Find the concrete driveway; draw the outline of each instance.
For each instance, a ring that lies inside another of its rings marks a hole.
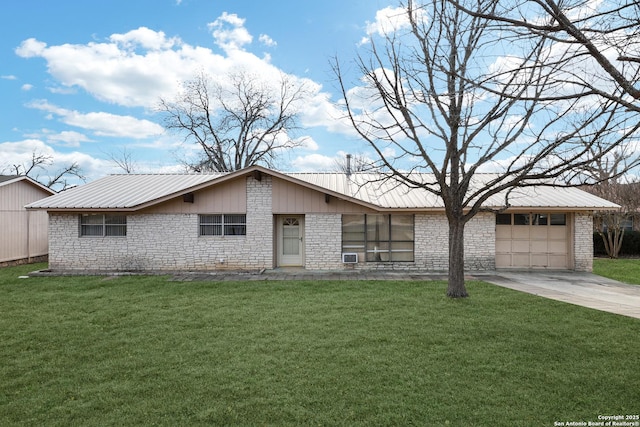
[[[505,271],[498,271],[493,275],[482,277],[481,279],[500,286],[564,302],[636,318],[640,318],[640,286],[626,284],[589,273],[566,271],[537,271],[533,272]]]

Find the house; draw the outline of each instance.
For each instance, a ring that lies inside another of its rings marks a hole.
[[[585,186],[584,190],[599,197],[603,197],[622,206],[618,212],[597,212],[594,216],[594,231],[606,231],[608,227],[617,226],[624,231],[640,231],[640,182],[619,182],[613,181],[600,183],[592,186]]]
[[[48,220],[46,212],[26,210],[25,205],[55,194],[54,191],[25,176],[12,176],[0,175],[0,265],[18,264],[45,260],[48,252],[48,245],[47,226]]]
[[[446,270],[448,266],[448,226],[441,201],[423,189],[412,189],[395,183],[376,180],[377,176],[364,173],[284,173],[257,166],[225,174],[137,175],[113,175],[30,204],[28,210],[46,210],[49,214],[50,249],[49,266],[51,270],[206,270],[229,269],[255,270],[294,266],[308,269],[335,270],[348,268],[367,269]],[[481,212],[465,226],[465,268],[472,270],[491,270],[497,268],[534,268],[591,270],[593,253],[592,230],[592,210],[617,209],[617,205],[577,189],[542,186],[511,191],[509,208],[501,213]],[[504,194],[488,199],[486,206],[500,208],[504,202]]]

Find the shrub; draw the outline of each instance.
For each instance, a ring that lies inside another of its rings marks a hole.
[[[640,231],[625,231],[619,256],[640,256]],[[593,236],[594,256],[607,256],[602,237],[597,232],[593,232]]]

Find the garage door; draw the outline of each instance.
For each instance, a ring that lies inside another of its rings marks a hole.
[[[496,268],[541,268],[564,269],[570,268],[569,261],[569,231],[567,223],[568,214],[560,213],[516,213],[512,214],[496,214]]]

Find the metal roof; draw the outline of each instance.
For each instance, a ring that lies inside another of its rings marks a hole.
[[[153,202],[159,202],[173,195],[179,195],[192,188],[219,178],[222,174],[130,174],[126,175],[113,175],[102,178],[85,185],[80,186],[61,192],[56,195],[37,201],[27,206],[28,209],[134,209]]]
[[[392,180],[382,179],[381,175],[368,173],[355,173],[348,177],[341,173],[287,173],[290,177],[349,196],[380,207],[390,209],[444,209],[444,204],[442,199],[423,188],[412,188],[405,184]],[[511,189],[509,196],[509,204],[511,208],[557,208],[590,210],[595,209],[618,209],[619,205],[598,197],[574,187],[555,187],[546,185]],[[505,206],[505,198],[507,191],[505,190],[489,198],[483,205],[488,208],[498,209]],[[498,176],[493,174],[477,174],[474,184],[478,187]],[[420,174],[412,177],[417,181],[429,185],[434,182],[432,175]]]
[[[219,182],[257,172],[266,173],[291,182],[335,195],[354,202],[387,210],[399,209],[408,210],[442,210],[444,206],[441,199],[423,188],[411,188],[405,184],[382,178],[380,174],[366,173],[355,173],[348,176],[343,173],[288,173],[273,171],[257,165],[244,170],[225,174],[146,174],[112,175],[82,186],[73,188],[28,205],[28,209],[71,210],[135,210],[161,202],[188,192],[212,186]],[[590,194],[577,188],[543,186],[512,189],[509,195],[510,208],[560,208],[577,210],[618,209],[618,205]],[[488,208],[504,208],[506,191],[492,196],[483,205]],[[489,174],[477,175],[475,183],[479,185],[496,176]],[[423,183],[432,182],[432,176],[424,174],[414,176]]]
[[[337,193],[342,194],[367,203],[384,208],[405,208],[426,209],[443,207],[442,201],[432,193],[424,189],[416,189],[389,179],[383,179],[383,175],[371,173],[355,173],[348,176],[343,173],[286,173],[291,177]]]

